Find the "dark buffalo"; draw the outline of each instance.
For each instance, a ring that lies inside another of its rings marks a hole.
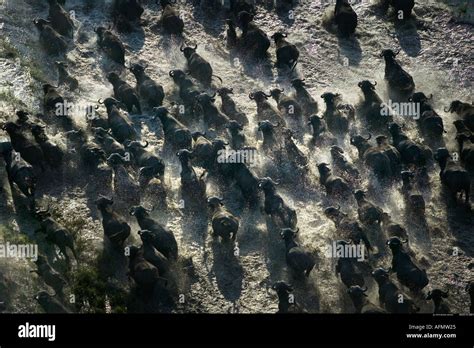
[[[408,97],[412,95],[415,88],[415,84],[412,77],[401,66],[394,58],[399,54],[399,50],[397,53],[389,49],[386,49],[381,52],[380,57],[383,57],[385,61],[385,79],[387,82],[389,89],[394,92],[401,97]]]
[[[268,101],[268,99],[272,95],[268,95],[261,91],[257,91],[249,94],[249,98],[255,101],[257,106],[257,118],[262,121],[267,120],[274,123],[278,123],[282,125],[286,125],[286,123],[279,111],[274,108]]]
[[[34,23],[40,32],[40,42],[45,49],[47,53],[51,55],[55,55],[64,54],[68,47],[67,41],[55,30],[51,27],[51,22],[43,19],[34,19]]]
[[[312,97],[306,88],[306,84],[303,79],[295,79],[291,81],[291,84],[295,90],[294,98],[301,106],[304,116],[309,116],[318,113],[318,104],[316,100]]]
[[[339,31],[342,36],[349,36],[355,33],[356,28],[358,23],[358,18],[356,13],[353,9],[348,0],[336,0],[336,3],[334,13],[334,19]]]
[[[351,286],[347,291],[353,303],[357,313],[368,314],[379,314],[386,313],[385,310],[377,306],[368,300],[366,292],[368,287],[362,288],[356,285],[357,286]]]
[[[130,70],[134,75],[137,81],[136,89],[141,98],[145,101],[148,106],[152,107],[156,107],[161,106],[165,95],[163,87],[149,77],[145,72],[146,66],[138,64],[133,64],[130,68]]]
[[[130,214],[136,218],[139,225],[142,231],[145,230],[149,231],[152,236],[151,240],[151,244],[169,260],[174,260],[175,262],[178,258],[178,245],[173,232],[163,226],[150,217],[149,212],[141,206],[137,206],[130,209]]]
[[[452,102],[451,103],[448,109],[445,109],[445,112],[449,112],[453,113],[454,112],[463,119],[467,127],[473,132],[474,132],[474,105],[464,102],[457,100],[456,100]]]
[[[276,67],[278,68],[282,68],[286,66],[292,70],[295,68],[298,61],[299,55],[299,51],[295,45],[290,43],[286,39],[287,35],[281,32],[277,32],[270,37],[275,41],[276,49],[276,54],[277,58]]]
[[[125,48],[118,36],[114,34],[111,30],[107,29],[104,27],[99,27],[94,30],[98,36],[98,44],[100,48],[102,48],[108,57],[115,62],[121,65],[125,65]]]
[[[217,197],[210,197],[208,200],[208,205],[211,211],[211,222],[214,236],[219,237],[225,242],[230,240],[235,241],[236,237],[239,227],[239,219],[232,214],[224,207],[222,199]]]
[[[74,23],[69,14],[56,0],[48,0],[49,6],[49,14],[48,18],[51,22],[52,27],[60,34],[69,38],[72,38],[74,33]]]
[[[203,178],[204,173],[200,176],[197,175],[195,171],[190,162],[190,159],[194,157],[191,152],[186,149],[182,149],[177,152],[177,155],[180,161],[181,165],[181,170],[180,174],[181,182],[181,190],[183,198],[185,202],[191,203],[191,206],[201,206],[206,198],[206,184]]]
[[[337,197],[344,197],[346,198],[350,196],[350,187],[347,181],[340,177],[333,174],[327,163],[321,163],[317,165],[320,176],[320,182],[325,188],[328,196]]]
[[[421,270],[412,260],[410,256],[403,247],[402,242],[398,237],[391,237],[387,242],[387,244],[390,248],[392,252],[392,271],[395,272],[400,283],[406,286],[411,290],[415,292],[419,291],[428,285],[429,281],[425,270]],[[403,241],[405,244],[407,241]]]
[[[125,144],[127,150],[131,152],[136,166],[140,168],[140,172],[144,170],[152,172],[154,176],[163,177],[165,169],[165,165],[162,159],[150,152],[145,150],[148,145],[148,141],[144,145],[137,141],[132,141]]]
[[[433,289],[428,292],[426,299],[428,300],[432,300],[434,304],[434,314],[450,314],[451,312],[449,307],[443,300],[443,298],[447,298],[448,296],[448,292],[438,289]]]
[[[200,115],[202,115],[203,119],[207,126],[212,128],[221,129],[230,121],[228,117],[224,114],[216,107],[214,103],[216,94],[212,95],[205,93],[200,93],[196,98],[194,109],[197,110]]]
[[[409,296],[405,294],[390,280],[389,276],[389,272],[381,268],[376,268],[372,273],[372,275],[376,281],[378,285],[379,289],[379,300],[380,304],[384,306],[387,311],[391,313],[417,313],[420,309],[413,301]]]
[[[34,125],[31,130],[34,137],[36,141],[40,146],[43,153],[46,161],[51,167],[56,168],[62,165],[64,156],[63,150],[49,139],[44,130],[45,126]]]
[[[286,260],[287,264],[296,275],[304,274],[308,278],[310,274],[316,263],[314,258],[312,254],[299,245],[295,240],[296,234],[298,233],[299,229],[294,230],[289,228],[283,228],[281,231],[281,238],[285,241],[286,253]]]
[[[366,194],[363,190],[358,190],[354,192],[354,196],[356,199],[358,206],[358,214],[359,220],[364,224],[369,225],[376,224],[374,223],[380,224],[382,221],[383,210],[376,206],[371,202],[366,199]]]
[[[72,91],[76,90],[79,86],[78,80],[70,75],[68,71],[66,70],[68,66],[67,63],[60,61],[56,61],[55,64],[57,66],[58,72],[58,82],[59,86],[64,84],[68,86],[71,91]]]
[[[35,210],[35,215],[36,219],[40,222],[40,228],[34,232],[39,233],[44,233],[46,241],[58,247],[58,248],[68,264],[70,263],[70,259],[67,250],[69,248],[77,262],[78,260],[78,256],[76,252],[75,245],[75,241],[73,236],[69,230],[68,230],[51,217],[51,213],[49,212],[49,208],[45,210],[38,209]]]
[[[241,149],[245,146],[246,142],[246,137],[243,131],[244,130],[243,125],[234,120],[232,120],[225,126],[228,130],[231,139],[230,142],[232,148],[236,150]]]
[[[156,118],[160,119],[165,137],[165,141],[169,143],[176,149],[192,149],[192,135],[188,128],[172,116],[169,112],[165,107],[158,107],[153,109]]]
[[[107,78],[113,86],[114,93],[114,97],[125,105],[126,105],[128,112],[132,112],[134,106],[139,113],[141,113],[141,108],[138,96],[133,88],[126,82],[119,77],[116,73],[112,72],[107,75]]]
[[[461,199],[464,192],[465,199],[465,203],[469,205],[470,185],[470,177],[468,172],[458,163],[453,160],[446,148],[439,148],[436,153],[435,158],[438,162],[440,167],[440,177],[443,184],[447,186],[451,193],[453,197],[454,201],[457,201],[457,195],[459,191],[461,194]]]
[[[128,114],[119,107],[122,105],[118,100],[110,97],[103,101],[99,100],[99,104],[103,103],[106,107],[108,116],[108,122],[113,135],[120,143],[124,143],[127,140],[133,140],[138,136],[132,124],[128,118]]]
[[[190,74],[205,85],[210,86],[212,81],[212,77],[215,76],[222,82],[221,78],[213,74],[213,70],[209,62],[206,60],[196,52],[197,44],[193,47],[188,46],[184,47],[181,45],[180,50],[184,55],[187,61],[188,69]]]
[[[247,125],[249,122],[247,116],[241,111],[237,107],[234,101],[230,96],[230,94],[233,94],[233,88],[228,88],[222,87],[217,90],[217,94],[221,97],[221,111],[226,115],[232,120],[236,121],[243,125]]]
[[[347,133],[349,129],[349,125],[350,121],[354,119],[355,111],[354,106],[347,104],[343,104],[341,96],[339,93],[332,93],[328,92],[321,95],[321,97],[325,102],[326,106],[326,110],[323,116],[327,124],[328,128],[332,133],[339,134],[343,134]]]
[[[432,157],[432,151],[427,147],[408,138],[408,136],[403,132],[402,127],[395,123],[392,123],[389,128],[390,133],[392,137],[393,144],[399,152],[401,156],[402,162],[408,165],[412,164],[419,167],[424,167]]]
[[[106,197],[101,196],[96,200],[96,204],[98,209],[101,213],[102,217],[102,224],[105,236],[106,236],[113,246],[119,249],[123,248],[125,242],[130,235],[131,229],[125,219],[113,210],[112,206],[114,202],[113,200]]]
[[[173,6],[172,0],[159,0],[162,8],[162,13],[160,21],[161,25],[166,32],[170,34],[174,34],[179,35],[183,33],[184,27],[184,23],[177,10]]]
[[[193,83],[191,79],[187,77],[185,73],[181,70],[176,70],[169,71],[169,76],[172,77],[174,82],[178,85],[179,89],[179,95],[180,97],[186,105],[191,106],[193,105],[197,96],[201,93],[198,87]]]
[[[265,195],[263,211],[277,221],[281,228],[288,228],[292,229],[296,228],[297,222],[297,218],[296,211],[292,208],[287,205],[283,199],[277,192],[276,187],[277,183],[276,183],[270,178],[262,178],[259,185],[263,191]]]
[[[20,154],[22,159],[23,159],[32,165],[41,169],[44,170],[45,159],[44,154],[40,146],[31,139],[31,135],[27,136],[22,130],[20,126],[15,123],[11,122],[6,122],[2,127],[8,134],[11,140],[11,144],[14,150]]]

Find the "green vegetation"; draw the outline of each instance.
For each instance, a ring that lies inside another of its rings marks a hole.
[[[23,108],[27,106],[23,101],[16,97],[11,89],[3,89],[5,90],[0,90],[0,101],[4,102],[9,105],[15,108],[23,107],[21,108]]]

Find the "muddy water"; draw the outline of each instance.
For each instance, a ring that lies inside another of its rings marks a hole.
[[[223,78],[225,86],[234,87],[234,100],[252,121],[245,134],[256,145],[261,141],[256,132],[255,104],[247,98],[249,91],[280,86],[291,92],[289,81],[296,76],[303,77],[323,110],[321,94],[328,91],[341,93],[348,103],[357,104],[361,97],[357,83],[364,79],[378,81],[377,92],[386,101],[388,97],[383,79],[384,63],[378,55],[383,48],[402,49],[398,58],[415,79],[418,91],[433,95],[435,108],[442,115],[448,132],[444,138],[449,148],[455,149],[453,115],[442,112],[452,99],[472,100],[472,85],[474,70],[472,25],[453,22],[462,15],[463,2],[418,1],[414,19],[396,26],[388,13],[384,14],[376,2],[363,1],[354,7],[359,17],[359,26],[353,39],[339,39],[323,26],[331,12],[326,1],[302,1],[292,12],[278,15],[269,4],[261,4],[255,21],[269,34],[278,31],[288,32],[288,40],[297,45],[301,53],[296,72],[279,72],[270,64],[247,65],[230,56],[225,44],[224,18],[217,15],[207,17],[198,5],[182,1],[179,5],[185,24],[185,39],[199,44],[198,53],[210,61],[216,74]],[[241,313],[276,312],[278,299],[270,287],[277,280],[287,280],[295,285],[296,300],[309,312],[352,312],[353,308],[342,284],[335,274],[335,259],[324,257],[325,249],[337,237],[333,223],[323,216],[323,209],[331,204],[318,182],[316,163],[330,162],[329,149],[312,149],[308,147],[309,129],[297,145],[310,157],[310,175],[305,183],[298,177],[283,177],[295,184],[282,184],[278,191],[297,210],[300,242],[317,255],[318,264],[307,281],[293,279],[286,267],[284,245],[274,225],[257,210],[250,211],[237,202],[238,188],[221,186],[212,180],[208,182],[208,193],[223,196],[228,207],[241,218],[241,227],[237,240],[238,252],[225,249],[209,236],[206,216],[192,216],[179,206],[179,166],[173,153],[163,153],[160,124],[134,117],[142,135],[167,160],[168,211],[154,211],[153,216],[174,231],[178,241],[181,255],[192,258],[195,276],[179,279],[185,301],[177,307],[180,312]],[[474,250],[472,215],[456,209],[448,210],[440,185],[437,165],[429,168],[431,187],[423,193],[427,205],[428,229],[420,229],[405,218],[403,200],[398,187],[370,187],[369,198],[391,214],[394,220],[404,224],[410,235],[410,245],[422,266],[427,269],[431,286],[450,290],[448,301],[454,312],[468,312],[468,300],[462,285],[471,278]],[[31,20],[34,16],[46,17],[47,8],[42,1],[24,0],[3,0],[0,14],[3,25],[2,33],[21,53],[15,60],[0,58],[0,88],[11,91],[16,99],[33,112],[39,112],[41,103],[41,84],[32,73],[31,64],[20,64],[26,58],[40,66],[44,80],[55,83],[57,78],[53,60],[44,55]],[[100,24],[108,23],[111,1],[90,1],[68,0],[66,8],[74,11],[76,24],[75,47],[67,55],[70,73],[80,81],[79,93],[60,90],[68,100],[80,105],[86,105],[111,95],[113,91],[105,76],[116,67],[98,51],[93,29]],[[98,214],[90,198],[91,181],[71,168],[60,179],[51,175],[41,180],[39,186],[40,201],[51,204],[58,219],[74,229],[80,248],[81,265],[91,264],[101,251],[103,234]],[[147,63],[150,75],[163,85],[167,94],[165,105],[179,102],[174,85],[168,75],[170,69],[185,67],[185,61],[179,49],[180,39],[165,37],[156,26],[160,11],[155,3],[147,2],[143,28],[121,37],[127,46],[127,60]],[[11,279],[9,310],[13,312],[36,312],[41,310],[32,297],[44,284],[29,272],[34,266],[29,260],[0,260],[0,270]],[[22,209],[20,205],[10,204],[1,212],[2,230],[10,239],[12,235],[33,237],[36,226]],[[260,161],[255,171],[259,177],[281,175],[271,160],[259,151]],[[370,261],[372,266],[390,266],[390,254],[379,244],[379,257]],[[1,118],[7,119],[13,116],[12,100],[2,100]],[[349,157],[356,161],[358,155],[347,139],[339,139]],[[410,136],[419,138],[414,121],[409,119],[397,119],[407,125]],[[343,211],[356,214],[356,202],[350,201],[341,203]],[[376,302],[377,286],[368,278],[370,298]],[[74,115],[77,123],[85,128],[85,116],[79,112]],[[51,134],[54,140],[65,146],[65,139],[59,134]],[[422,311],[431,311],[431,303],[419,301]],[[128,283],[124,272],[117,272],[118,282]],[[134,85],[134,77],[127,72],[124,77]],[[131,220],[135,242],[138,226]],[[357,132],[366,133],[361,124],[357,123]],[[366,179],[360,186],[367,188],[370,183]],[[270,58],[275,61],[273,45]]]

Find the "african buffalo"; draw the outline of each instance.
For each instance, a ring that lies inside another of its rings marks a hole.
[[[448,297],[448,293],[449,292],[438,289],[433,289],[428,292],[426,299],[428,300],[432,300],[434,304],[434,314],[450,314],[451,312],[449,307],[443,300],[443,298],[447,298]]]
[[[363,275],[360,271],[357,265],[357,259],[353,257],[339,257],[336,266],[336,274],[339,274],[344,285],[349,288],[356,285],[360,286],[364,286],[365,282]],[[350,245],[352,241],[337,240],[336,245],[341,246]]]
[[[402,162],[408,165],[412,164],[416,166],[421,167],[425,166],[432,157],[432,153],[430,149],[426,146],[409,139],[407,135],[403,132],[402,127],[395,123],[392,123],[389,128],[390,133],[392,137],[393,144],[399,152],[401,156]]]
[[[366,292],[368,287],[362,288],[356,285],[350,287],[347,291],[353,303],[357,313],[368,314],[382,314],[387,312],[385,310],[377,306],[368,300]]]
[[[48,206],[48,210],[42,210],[38,208],[35,211],[35,217],[40,222],[40,228],[34,232],[37,233],[41,233],[45,234],[45,240],[50,243],[58,247],[61,253],[64,257],[68,265],[70,264],[70,260],[67,250],[69,248],[77,262],[78,260],[78,256],[76,252],[75,245],[75,241],[73,236],[69,230],[68,230],[51,217]]]
[[[364,163],[370,168],[373,173],[377,178],[382,179],[391,178],[394,174],[392,170],[393,165],[389,156],[385,153],[384,149],[376,147],[370,145],[368,141],[372,137],[369,133],[369,137],[365,138],[360,135],[351,136],[350,141],[351,145],[355,146],[358,150],[359,158],[364,160]]]
[[[284,89],[275,88],[270,91],[270,94],[277,103],[278,109],[282,115],[296,119],[300,119],[302,115],[302,109],[298,102],[291,96],[287,96],[283,94]]]
[[[203,117],[206,126],[218,129],[223,128],[230,121],[228,117],[224,114],[216,107],[214,103],[216,94],[212,95],[205,93],[201,93],[195,97],[195,104],[194,109],[198,111]]]
[[[236,150],[240,149],[244,147],[246,143],[246,137],[243,131],[243,125],[234,120],[230,120],[226,127],[228,130],[231,139],[230,142],[232,148]]]
[[[452,113],[454,112],[463,119],[467,127],[473,132],[474,132],[474,105],[464,102],[457,100],[453,100],[448,108],[443,111]]]
[[[168,110],[164,107],[158,107],[153,109],[155,114],[154,119],[158,118],[161,121],[166,142],[171,144],[176,149],[192,149],[192,135],[188,128],[171,115]]]
[[[320,184],[324,186],[326,190],[327,196],[338,197],[343,197],[347,198],[350,194],[350,188],[348,182],[342,178],[333,174],[327,163],[321,163],[317,165],[320,176]]]
[[[324,101],[326,105],[326,109],[323,116],[326,122],[329,130],[333,133],[339,134],[343,134],[347,133],[349,129],[349,125],[350,121],[354,119],[355,111],[354,107],[351,105],[342,103],[342,99],[340,93],[335,93],[328,92],[321,95],[321,97]]]
[[[276,52],[277,60],[276,64],[275,64],[277,68],[282,68],[286,66],[292,70],[295,68],[298,61],[299,55],[299,51],[295,45],[290,43],[286,39],[287,35],[281,32],[277,32],[270,37],[275,41],[276,48]]]
[[[125,105],[126,105],[128,112],[132,112],[134,106],[141,115],[141,109],[138,96],[133,88],[126,82],[119,77],[117,73],[112,72],[107,75],[107,79],[113,86],[114,93],[114,97]]]
[[[141,98],[151,107],[156,107],[161,106],[165,95],[163,87],[149,77],[145,72],[146,66],[138,64],[133,64],[130,68],[130,70],[134,75],[137,81],[136,89]]]
[[[243,33],[238,37],[235,31],[235,27],[233,21],[227,21],[228,27],[228,38],[229,36],[236,38],[236,46],[239,50],[239,51],[248,56],[255,59],[261,59],[267,57],[267,51],[271,44],[270,40],[263,30],[259,28],[256,24],[252,22],[254,15],[245,11],[241,11],[238,15],[237,25],[239,26]]]
[[[418,124],[422,133],[429,138],[436,139],[440,139],[445,132],[442,118],[433,108],[429,101],[434,96],[427,97],[423,92],[417,92],[412,95],[408,100],[412,102],[416,103],[420,105],[420,117],[417,121]]]
[[[113,203],[113,200],[103,196],[99,196],[95,203],[96,203],[98,209],[101,213],[102,219],[102,223],[104,234],[110,241],[113,247],[119,249],[123,248],[126,240],[130,235],[131,228],[123,217],[114,211],[112,207]]]
[[[187,61],[188,70],[190,74],[205,85],[210,87],[212,80],[212,76],[217,77],[222,84],[222,80],[219,76],[213,75],[213,70],[209,62],[206,60],[196,52],[198,46],[197,44],[193,47],[187,46],[185,47],[181,46],[180,49]]]
[[[379,294],[379,300],[380,304],[384,306],[387,311],[391,313],[417,313],[420,309],[413,301],[409,296],[405,294],[391,281],[389,276],[389,272],[382,268],[376,268],[372,273],[373,277],[377,283],[379,288],[378,292]]]
[[[311,115],[308,120],[307,125],[312,128],[312,141],[315,145],[319,146],[328,145],[334,145],[337,143],[337,139],[328,131],[326,122],[325,122],[324,118],[317,115]]]
[[[6,122],[2,127],[8,134],[11,140],[11,144],[14,150],[22,156],[20,157],[29,163],[34,166],[40,168],[44,171],[45,157],[40,145],[36,144],[32,138],[31,140],[31,136],[27,136],[21,129],[20,126],[13,122]],[[16,158],[20,156],[16,156]]]
[[[183,33],[184,23],[178,12],[172,5],[172,0],[159,0],[162,8],[162,14],[160,20],[161,25],[166,32],[170,34],[174,34],[179,35]]]
[[[65,53],[68,47],[67,41],[51,26],[51,22],[43,19],[34,19],[34,23],[40,32],[40,41],[42,45],[45,49],[48,54],[53,55],[57,55]]]
[[[51,295],[47,292],[45,291],[41,291],[37,293],[38,294],[34,297],[46,313],[71,313],[71,310],[70,310],[62,304],[59,300],[54,297],[56,295]]]
[[[51,26],[61,35],[71,38],[73,37],[74,29],[74,23],[69,13],[55,0],[48,0],[49,6],[49,13],[48,18],[51,22]]]
[[[381,52],[380,57],[383,57],[385,61],[385,77],[384,77],[387,82],[389,89],[398,94],[400,98],[407,97],[412,95],[415,88],[415,84],[412,77],[407,73],[395,59],[395,58],[399,53],[401,51],[395,52],[390,49],[386,49]]]
[[[441,181],[450,191],[453,197],[454,201],[457,201],[457,195],[459,191],[460,193],[461,199],[464,192],[465,198],[465,203],[469,205],[470,185],[470,177],[468,172],[458,163],[453,160],[446,148],[439,148],[436,153],[434,157],[438,162],[440,167],[440,175]]]
[[[99,27],[93,30],[98,34],[98,44],[100,48],[102,48],[108,57],[115,62],[121,65],[125,65],[125,48],[118,36],[114,34],[111,30],[104,27]]]
[[[336,0],[336,3],[334,11],[334,19],[339,31],[342,36],[348,36],[353,35],[355,31],[358,23],[358,18],[356,13],[353,9],[348,0]]]
[[[197,175],[195,171],[190,162],[190,160],[193,156],[189,150],[185,149],[181,149],[176,154],[180,160],[181,166],[180,179],[181,177],[181,191],[186,205],[186,201],[200,206],[206,197],[206,184],[203,178],[205,172],[200,176]]]
[[[20,154],[15,152],[11,149],[4,149],[2,153],[6,164],[6,168],[9,180],[11,185],[15,184],[21,192],[23,194],[30,200],[30,207],[34,207],[34,198],[38,179],[35,174],[33,167],[29,163],[22,159]]]
[[[54,290],[56,294],[62,296],[64,287],[68,284],[67,283],[63,276],[52,268],[45,257],[39,254],[35,262],[37,269],[30,272],[35,273],[49,286]]]
[[[45,126],[35,125],[30,129],[36,141],[40,146],[43,153],[46,161],[52,168],[56,168],[62,165],[64,156],[63,150],[57,145],[50,140],[49,139],[44,130]]]
[[[376,223],[379,224],[382,222],[382,218],[383,210],[376,206],[371,202],[366,199],[366,192],[360,190],[354,191],[354,196],[356,199],[358,206],[358,215],[359,219],[363,224],[367,225],[371,225]]]
[[[241,111],[237,107],[234,101],[230,96],[230,94],[233,94],[233,88],[228,88],[222,87],[217,90],[217,95],[221,96],[221,111],[232,120],[238,122],[244,126],[249,123],[247,116]]]
[[[357,168],[353,164],[349,162],[345,156],[342,148],[336,145],[333,145],[330,150],[331,155],[334,168],[341,172],[341,175],[345,174],[350,179],[356,179],[360,178],[360,174]]]
[[[115,139],[117,139],[120,143],[124,143],[127,140],[133,140],[138,136],[132,124],[128,119],[128,115],[125,111],[120,108],[121,104],[119,101],[113,98],[109,97],[103,101],[99,100],[99,104],[103,103],[106,107],[108,116],[108,122],[112,133]]]
[[[410,256],[401,244],[407,242],[407,240],[402,242],[398,237],[391,237],[387,242],[387,244],[390,248],[392,252],[392,266],[391,270],[397,274],[397,278],[401,284],[405,285],[411,290],[415,292],[419,291],[428,285],[429,281],[425,270],[421,270],[412,260]]]
[[[345,239],[350,239],[354,243],[359,245],[362,241],[369,252],[373,249],[369,240],[364,230],[358,221],[347,216],[348,215],[340,210],[340,207],[337,208],[333,207],[329,207],[325,209],[324,213],[327,217],[333,221],[337,229],[340,236]]]
[[[61,85],[66,84],[69,88],[72,91],[76,90],[79,86],[78,80],[70,75],[68,71],[66,70],[68,66],[67,63],[60,61],[56,61],[55,64],[57,66],[58,72],[58,84]]]
[[[297,218],[296,211],[292,208],[287,205],[281,196],[277,192],[276,187],[277,183],[267,176],[266,178],[261,178],[259,186],[263,191],[265,195],[263,211],[274,219],[277,220],[278,224],[281,228],[288,228],[292,229],[296,228],[297,222]]]
[[[267,120],[274,123],[278,123],[284,126],[286,125],[286,123],[279,111],[274,108],[267,100],[272,95],[268,95],[261,91],[257,91],[249,94],[249,99],[254,100],[257,106],[257,119],[262,121]]]
[[[140,172],[143,170],[152,171],[153,175],[160,177],[164,177],[165,165],[163,160],[152,153],[144,149],[148,146],[148,141],[143,145],[137,141],[130,142],[126,142],[125,147],[132,155],[136,166],[140,168]]]
[[[304,116],[309,116],[318,113],[318,104],[316,100],[312,97],[306,88],[306,84],[303,79],[295,79],[290,82],[292,86],[295,90],[294,99],[301,105],[302,111]]]
[[[149,211],[140,206],[130,208],[129,214],[135,217],[142,231],[146,230],[150,232],[152,236],[151,240],[151,244],[169,260],[174,260],[175,262],[178,258],[178,247],[176,239],[172,231],[164,227],[149,216]]]
[[[181,70],[176,69],[169,71],[169,75],[178,86],[179,88],[179,95],[180,97],[186,105],[191,106],[193,105],[195,101],[197,96],[201,93],[199,89],[193,82],[190,78],[187,77],[185,73]]]

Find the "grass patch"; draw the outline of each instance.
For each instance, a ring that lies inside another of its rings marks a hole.
[[[21,107],[23,108],[28,106],[22,101],[22,100],[16,97],[11,89],[3,89],[5,90],[0,90],[0,101],[2,101],[9,105],[10,105],[16,108]]]
[[[0,225],[0,241],[12,243],[10,244],[33,244],[33,241],[26,235],[20,232],[16,232],[11,226],[7,225]]]

